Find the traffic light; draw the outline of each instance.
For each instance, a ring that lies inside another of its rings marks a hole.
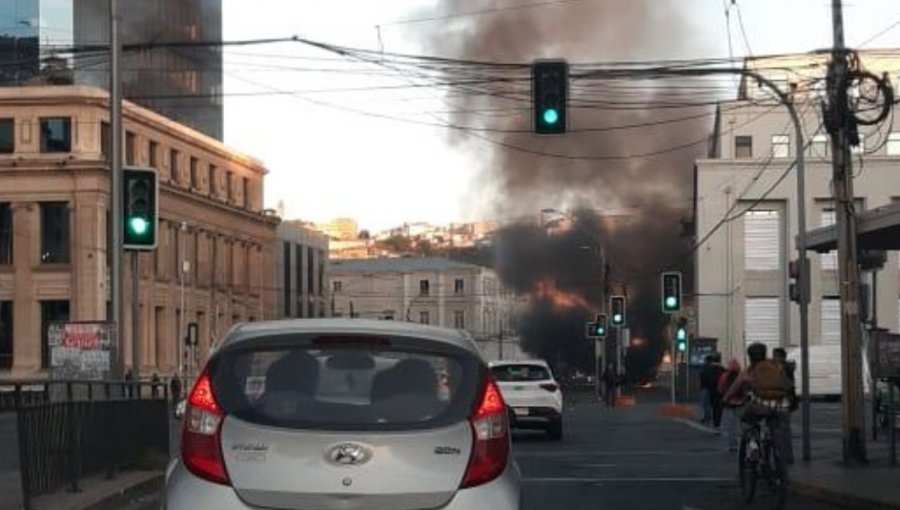
[[[676,344],[678,352],[685,352],[687,349],[688,338],[689,336],[687,328],[687,321],[684,317],[680,317],[677,322],[676,327]]]
[[[664,313],[674,313],[680,311],[682,307],[682,276],[680,272],[667,272],[662,274],[662,309]]]
[[[532,79],[534,130],[537,134],[561,134],[566,132],[567,120],[568,65],[566,61],[560,60],[535,61],[532,66]]]
[[[799,260],[793,260],[789,262],[788,270],[789,284],[789,297],[792,302],[800,303],[803,296],[801,285],[809,285],[809,261],[807,258],[806,263],[806,277],[800,274]],[[807,291],[806,295],[809,295]]]
[[[611,321],[612,325],[618,327],[625,325],[626,321],[626,301],[624,296],[612,296],[610,299]]]
[[[586,336],[590,338],[605,338],[607,335],[607,331],[608,327],[606,314],[598,314],[595,321],[587,323],[587,332]]]
[[[158,175],[155,169],[127,167],[123,169],[123,182],[124,186],[123,201],[124,216],[123,221],[123,242],[125,250],[153,250],[157,247],[158,217]]]

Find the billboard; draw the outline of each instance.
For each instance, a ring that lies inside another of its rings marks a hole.
[[[57,322],[49,324],[47,335],[50,352],[50,370],[52,379],[85,379],[89,380],[108,379],[111,374],[113,355],[116,343],[114,324],[105,322]]]

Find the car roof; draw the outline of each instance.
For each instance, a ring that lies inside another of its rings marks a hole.
[[[468,331],[419,324],[409,322],[365,319],[331,318],[321,318],[319,319],[289,319],[241,323],[233,327],[221,342],[217,345],[217,349],[233,345],[249,339],[272,334],[308,334],[341,335],[367,334],[372,335],[387,335],[420,338],[444,343],[463,348],[479,356],[480,352]]]
[[[540,366],[546,368],[550,368],[548,364],[543,360],[537,359],[532,360],[503,360],[491,361],[489,364],[490,367],[515,366],[529,365],[534,366]]]

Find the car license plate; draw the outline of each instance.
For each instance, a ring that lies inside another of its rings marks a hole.
[[[514,408],[514,414],[517,416],[528,416],[529,414],[529,409],[527,408]]]

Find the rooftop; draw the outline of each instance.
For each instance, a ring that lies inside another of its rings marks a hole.
[[[480,270],[485,268],[480,266],[456,261],[440,257],[408,257],[406,258],[386,258],[364,259],[332,261],[331,266],[332,273],[350,272],[369,273],[394,273],[417,272],[438,272],[456,270]]]

